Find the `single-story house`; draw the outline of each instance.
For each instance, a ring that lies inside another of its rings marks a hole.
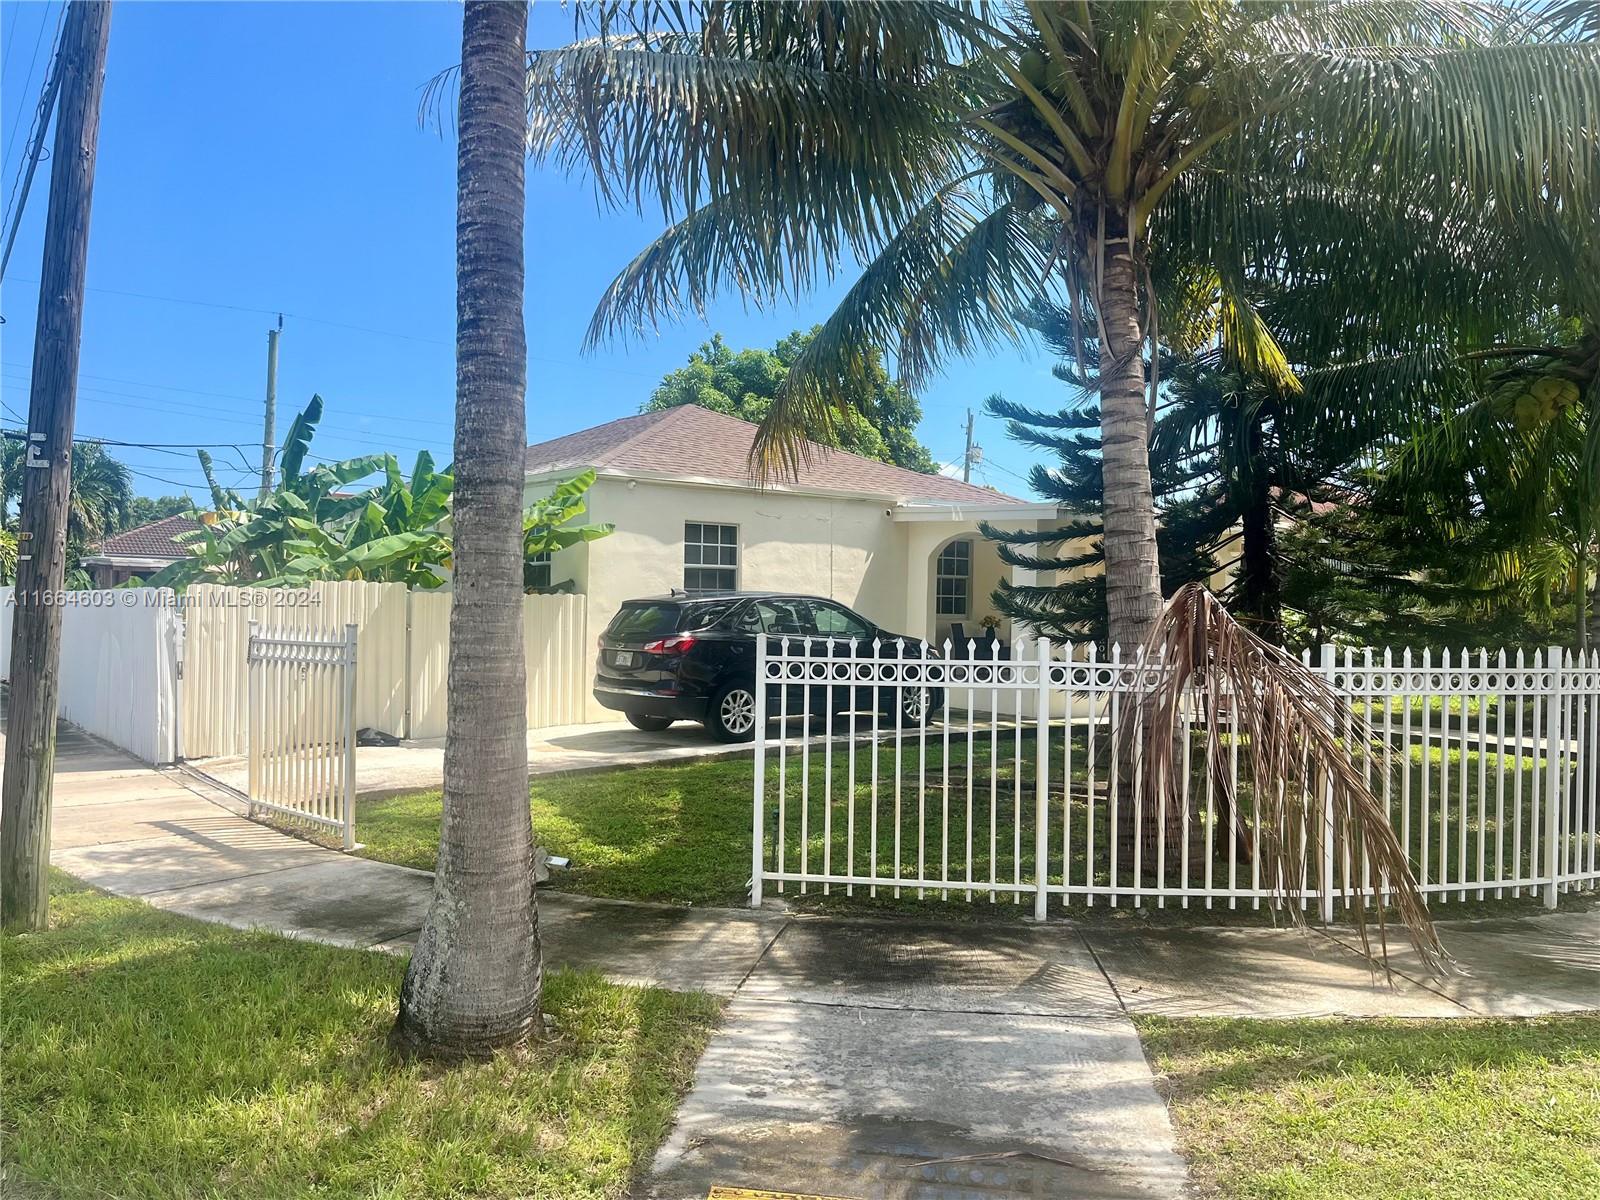
[[[175,561],[187,557],[190,552],[176,538],[200,527],[189,515],[175,515],[123,531],[105,540],[81,560],[97,589],[113,587],[132,579],[145,579]]]
[[[959,623],[968,637],[981,636],[980,621],[995,614],[989,597],[1002,577],[1016,583],[1055,582],[1032,570],[1004,565],[977,527],[980,521],[1027,531],[1052,527],[1061,517],[1056,505],[1031,502],[944,476],[923,474],[812,443],[795,477],[760,486],[751,478],[750,459],[756,425],[691,405],[627,417],[528,447],[526,454],[526,499],[531,502],[560,480],[592,467],[598,477],[588,496],[587,521],[614,523],[612,535],[555,553],[550,568],[550,583],[571,580],[586,600],[590,638],[606,627],[624,600],[682,590],[789,590],[836,599],[889,630],[942,642]],[[1000,619],[999,637],[1011,639],[1010,623]]]

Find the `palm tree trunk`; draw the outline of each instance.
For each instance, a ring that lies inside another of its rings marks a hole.
[[[1159,614],[1161,601],[1150,470],[1142,335],[1135,264],[1126,239],[1108,242],[1100,298],[1106,332],[1100,375],[1104,494],[1103,527],[1109,640],[1130,652],[1147,641]]]
[[[1588,642],[1590,647],[1600,647],[1600,571],[1596,571],[1594,582],[1589,593],[1588,604]]]
[[[405,977],[393,1041],[400,1050],[450,1058],[479,1056],[526,1041],[539,1016],[541,976],[526,757],[525,670],[522,631],[522,503],[524,483],[526,348],[523,318],[525,170],[523,138],[526,2],[468,0],[464,14],[458,162],[458,306],[453,579],[442,827],[432,903]]]
[[[1600,572],[1597,572],[1595,590],[1591,592],[1589,584],[1590,564],[1588,530],[1580,530],[1579,543],[1576,548],[1575,586],[1574,595],[1575,617],[1575,646],[1580,653],[1594,645],[1593,626],[1597,618],[1594,608],[1594,599],[1600,592]]]
[[[1105,334],[1100,366],[1103,482],[1103,537],[1109,641],[1130,656],[1151,636],[1160,613],[1161,594],[1149,458],[1149,429],[1142,356],[1143,344],[1136,268],[1126,239],[1107,242],[1100,298]],[[1126,822],[1122,828],[1124,861],[1132,861],[1132,839],[1139,836],[1145,845],[1145,876],[1153,878],[1158,844],[1164,837],[1175,854],[1179,832],[1173,813],[1163,822],[1156,805],[1145,805],[1142,823]],[[1133,740],[1123,738],[1117,752],[1123,757],[1118,803],[1129,804],[1137,771]],[[1133,720],[1131,706],[1124,710],[1124,720]]]
[[[1278,570],[1277,538],[1271,491],[1262,457],[1263,432],[1259,416],[1250,427],[1248,454],[1248,495],[1241,514],[1242,545],[1240,566],[1243,614],[1253,633],[1276,646],[1283,644],[1281,581]]]

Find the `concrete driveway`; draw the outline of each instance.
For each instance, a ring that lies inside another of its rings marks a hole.
[[[542,728],[528,731],[529,777],[692,760],[708,760],[749,755],[752,747],[715,742],[699,724],[682,723],[662,732],[644,733],[623,722]],[[362,796],[442,787],[444,739],[406,741],[394,746],[358,746],[356,758],[357,791]],[[247,760],[241,756],[195,760],[189,764],[217,781],[242,792],[247,785]]]

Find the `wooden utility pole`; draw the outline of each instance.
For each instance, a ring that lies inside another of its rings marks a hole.
[[[49,843],[61,620],[72,444],[91,205],[110,18],[110,0],[77,0],[68,6],[59,59],[60,82],[32,372],[26,464],[21,494],[11,673],[3,783],[0,787],[0,927],[10,932],[43,929],[47,923]]]
[[[963,481],[970,483],[971,471],[974,461],[974,445],[973,441],[974,429],[974,416],[970,407],[967,411],[967,417],[965,431],[965,448],[963,462]]]
[[[272,491],[275,445],[275,424],[276,388],[279,340],[282,328],[282,314],[279,314],[277,329],[268,330],[268,351],[263,443],[259,494],[263,499]]]

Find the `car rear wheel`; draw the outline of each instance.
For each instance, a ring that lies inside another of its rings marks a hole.
[[[926,724],[932,714],[937,712],[942,706],[942,693],[940,689],[905,686],[894,690],[894,695],[886,706],[886,714],[892,722],[904,727],[917,728]]]
[[[756,702],[753,688],[744,682],[732,682],[714,691],[708,705],[706,727],[713,737],[722,742],[739,742],[753,740],[756,721]]]
[[[659,732],[668,729],[674,722],[672,718],[634,713],[628,713],[625,718],[634,728],[647,732]]]

